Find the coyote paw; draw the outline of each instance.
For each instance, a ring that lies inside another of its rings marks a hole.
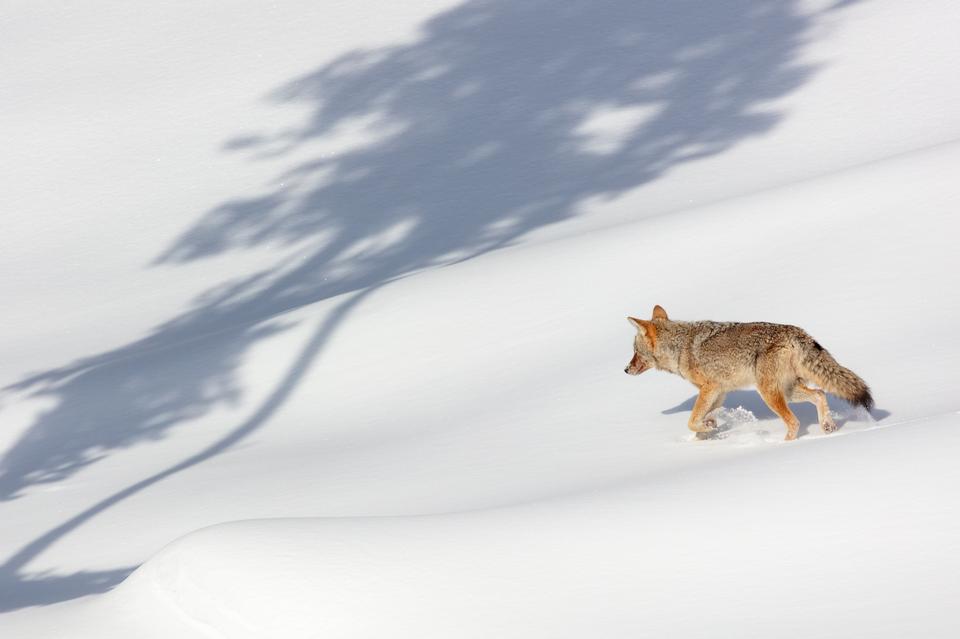
[[[717,423],[712,417],[699,422],[688,422],[688,426],[690,430],[696,433],[708,433],[716,430]]]
[[[821,427],[824,433],[827,434],[835,432],[838,429],[835,423],[832,419],[828,418],[821,423]]]
[[[695,438],[698,440],[707,440],[713,438],[717,431],[717,424],[716,420],[712,418],[709,418],[702,421],[699,428],[695,429]]]

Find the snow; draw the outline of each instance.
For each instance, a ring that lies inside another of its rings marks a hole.
[[[10,5],[0,63],[10,100],[0,116],[4,183],[0,293],[6,301],[0,334],[0,637],[313,637],[955,636],[960,512],[948,488],[958,482],[960,409],[951,373],[960,365],[956,166],[960,165],[956,3],[842,2],[573,2],[305,3],[277,3]],[[676,318],[780,322],[800,325],[870,384],[878,405],[871,417],[831,397],[838,433],[820,433],[812,405],[796,405],[801,439],[784,443],[784,427],[751,389],[729,394],[716,437],[700,441],[685,427],[695,388],[663,372],[623,375],[633,334],[624,317],[646,315],[656,303]]]

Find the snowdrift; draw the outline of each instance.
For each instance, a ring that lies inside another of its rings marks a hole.
[[[321,472],[357,500],[390,498],[394,516],[245,521],[208,527],[168,546],[108,596],[59,607],[42,618],[14,615],[34,631],[81,616],[95,637],[154,632],[159,636],[344,636],[581,636],[599,628],[611,636],[658,635],[711,636],[719,626],[746,636],[848,636],[852,634],[950,636],[960,512],[943,490],[957,480],[958,420],[946,370],[958,363],[960,348],[950,336],[959,310],[940,297],[935,315],[919,320],[919,310],[946,288],[958,264],[942,225],[954,203],[951,168],[960,158],[960,145],[947,145],[789,187],[596,233],[502,252],[401,281],[358,310],[339,335],[346,341],[381,337],[387,307],[391,338],[403,349],[422,349],[423,359],[401,357],[383,372],[377,350],[337,370],[345,389],[362,383],[375,401],[398,406],[417,387],[406,407],[413,412],[486,379],[478,394],[497,408],[427,416],[399,430],[388,451],[366,439],[315,441],[288,431],[258,453],[315,464],[334,445],[348,461]],[[635,289],[678,314],[670,299],[695,299],[724,318],[751,319],[761,305],[801,323],[871,383],[879,403],[872,420],[836,402],[841,431],[827,437],[818,431],[812,406],[796,406],[803,423],[799,443],[782,443],[784,428],[751,392],[732,394],[719,438],[698,443],[684,427],[693,389],[680,379],[654,373],[631,379],[620,371],[632,338],[622,315],[641,303]],[[255,480],[279,503],[300,498],[311,469],[293,466],[238,478],[208,502],[240,500]],[[670,268],[678,248],[709,263],[708,287],[686,267]],[[316,399],[307,393],[289,399],[294,416]],[[910,232],[909,256],[884,250]],[[725,273],[754,273],[751,282],[724,284]],[[912,280],[883,277],[902,266],[908,259]],[[659,269],[631,270],[638,252]],[[491,344],[511,343],[508,361],[491,352]],[[783,217],[805,220],[785,237]],[[360,467],[370,485],[347,486]],[[474,513],[402,516],[455,510],[458,503]],[[924,335],[904,339],[905,326],[916,326]],[[280,454],[291,445],[304,448],[301,457]],[[907,208],[914,210],[908,230],[900,223]],[[562,287],[563,294],[536,295],[546,287]],[[467,366],[421,365],[454,360]]]
[[[714,464],[556,504],[434,517],[248,521],[208,528],[177,541],[143,566],[102,605],[136,609],[215,629],[227,637],[362,637],[382,635],[433,637],[580,637],[592,635],[710,637],[729,633],[747,637],[951,636],[958,627],[949,612],[956,591],[958,508],[942,500],[943,489],[960,480],[955,454],[960,450],[960,417],[956,414],[793,447],[779,447],[762,456]]]
[[[0,637],[205,637],[953,636],[960,515],[949,488],[957,483],[959,405],[952,372],[960,366],[956,168],[960,163],[958,3],[946,1],[627,2],[465,1],[233,4],[99,2],[77,7],[18,5],[0,49],[8,105],[0,115],[4,184],[0,356]],[[646,316],[656,303],[676,318],[799,324],[871,385],[878,406],[871,418],[831,401],[840,431],[823,436],[810,405],[797,405],[800,441],[783,443],[784,427],[751,390],[729,394],[717,437],[696,442],[685,426],[695,389],[667,374],[623,375],[633,336],[626,315]]]

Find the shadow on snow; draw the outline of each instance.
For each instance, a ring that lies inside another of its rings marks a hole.
[[[248,154],[250,158],[298,156],[258,197],[228,201],[203,216],[154,262],[173,265],[255,247],[274,247],[282,256],[273,267],[223,283],[138,341],[20,381],[4,392],[49,397],[56,401],[0,459],[0,501],[26,496],[32,486],[63,481],[118,450],[168,436],[171,431],[243,396],[235,370],[252,345],[290,327],[275,318],[285,311],[349,292],[324,319],[268,398],[250,417],[209,447],[99,501],[12,554],[0,568],[0,610],[47,603],[104,590],[124,578],[128,570],[51,577],[29,572],[29,563],[72,530],[147,487],[221,453],[262,426],[277,411],[321,353],[325,342],[358,304],[380,286],[417,271],[461,261],[509,245],[534,230],[570,218],[587,198],[610,197],[650,182],[679,164],[720,153],[737,143],[769,131],[782,117],[771,102],[791,93],[816,70],[797,58],[819,16],[800,11],[799,2],[776,0],[725,0],[718,2],[631,0],[576,0],[559,4],[542,0],[468,1],[427,21],[414,43],[347,53],[326,66],[275,89],[269,100],[309,105],[311,116],[296,130],[254,132],[228,141],[224,152]],[[336,140],[338,152],[321,150]]]
[[[757,391],[751,390],[738,390],[727,393],[723,403],[723,407],[732,408],[741,407],[750,412],[758,420],[780,420],[779,416],[774,413],[764,401]],[[806,435],[811,426],[819,424],[816,408],[811,402],[790,402],[790,408],[800,422],[799,436]],[[834,419],[838,429],[842,429],[845,423],[851,419],[850,414],[853,407],[845,401],[827,393],[828,406],[832,412],[845,416]],[[698,395],[693,395],[682,403],[661,412],[665,415],[691,412]],[[870,413],[873,418],[879,421],[888,417],[891,413],[885,409],[874,408]]]

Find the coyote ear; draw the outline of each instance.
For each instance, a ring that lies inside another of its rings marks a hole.
[[[659,305],[655,305],[652,315],[652,319],[660,319],[667,320],[668,318],[666,311]]]
[[[637,328],[639,332],[645,336],[651,348],[655,346],[657,335],[656,328],[652,322],[631,317],[628,317],[628,321]]]

